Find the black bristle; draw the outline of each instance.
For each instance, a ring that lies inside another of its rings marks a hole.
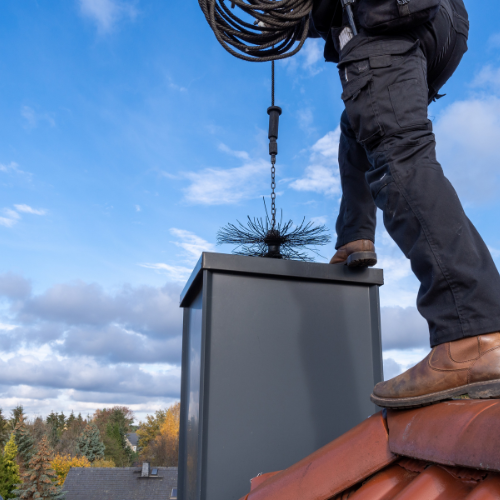
[[[299,226],[292,230],[293,224],[292,219],[285,223],[279,222],[273,228],[266,209],[266,219],[248,217],[246,226],[237,220],[237,225],[229,223],[217,232],[217,245],[225,244],[236,245],[233,254],[249,256],[280,258],[290,260],[298,260],[308,262],[315,260],[303,250],[308,250],[319,256],[318,250],[311,247],[327,245],[332,239],[325,225],[316,226],[311,222],[305,223],[305,217]]]

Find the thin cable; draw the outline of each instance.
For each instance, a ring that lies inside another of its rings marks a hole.
[[[282,59],[293,56],[301,49],[307,38],[309,27],[309,18],[313,5],[313,0],[204,0],[198,0],[202,10],[217,39],[225,49],[234,56],[247,61],[262,62]],[[236,5],[246,14],[254,18],[255,22],[251,24],[236,16],[232,11]],[[224,2],[230,3],[230,9]]]

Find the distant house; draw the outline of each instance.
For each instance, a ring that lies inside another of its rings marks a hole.
[[[137,434],[135,433],[129,433],[126,438],[127,444],[134,452],[137,452],[138,440],[139,439]]]
[[[177,500],[177,483],[178,469],[173,467],[150,467],[149,463],[144,463],[142,467],[110,468],[71,468],[62,489],[66,493],[65,500]]]

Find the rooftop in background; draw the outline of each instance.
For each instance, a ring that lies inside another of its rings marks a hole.
[[[138,444],[138,435],[134,432],[135,433],[131,433],[127,434],[127,438],[129,441],[131,445],[136,447]]]
[[[174,500],[176,496],[178,469],[173,467],[155,467],[159,474],[141,478],[141,467],[128,467],[126,468],[72,468],[68,474],[63,489],[66,493],[65,500],[121,500],[125,499],[144,500]]]
[[[500,401],[461,400],[445,402],[422,408],[376,414],[331,443],[287,469],[283,471],[261,475],[251,480],[251,492],[241,500],[464,500],[500,500],[500,435],[497,431],[500,421]]]

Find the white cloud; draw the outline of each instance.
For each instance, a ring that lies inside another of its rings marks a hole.
[[[403,369],[402,365],[401,365],[391,358],[383,359],[384,380],[386,381],[393,378],[398,375],[402,373]]]
[[[184,250],[185,250],[187,256],[190,261],[196,262],[200,257],[202,252],[207,252],[214,251],[215,246],[197,235],[189,231],[175,228],[171,228],[170,233],[181,240],[173,243]]]
[[[42,209],[35,209],[25,204],[16,204],[14,206],[18,212],[29,213],[29,214],[40,215],[46,215],[46,210]]]
[[[142,267],[155,270],[164,273],[168,276],[169,280],[176,282],[185,283],[191,274],[193,269],[187,267],[179,266],[175,266],[163,263],[146,263],[144,264],[138,264]]]
[[[135,209],[137,212],[141,212],[141,208],[140,205],[135,205]]]
[[[313,113],[311,108],[302,108],[297,113],[298,117],[299,125],[301,129],[308,133],[312,132],[316,129],[313,126],[314,118]]]
[[[222,143],[220,143],[218,147],[220,151],[224,152],[228,154],[244,160],[250,160],[249,154],[245,151],[236,151],[231,149],[226,145]]]
[[[498,94],[498,87],[500,84],[500,68],[495,68],[491,65],[487,65],[481,69],[474,79],[471,85],[473,87],[479,88],[492,87],[496,94]]]
[[[184,191],[185,199],[189,202],[194,204],[211,205],[219,205],[236,204],[246,199],[250,199],[259,195],[259,189],[265,189],[265,174],[269,168],[269,163],[261,159],[259,160],[249,161],[242,166],[230,169],[208,168],[198,172],[189,172],[184,175],[192,182]]]
[[[27,128],[36,128],[41,121],[46,121],[51,127],[55,126],[55,120],[47,113],[37,113],[34,109],[26,105],[21,108],[21,116],[26,120]]]
[[[137,15],[137,11],[132,4],[124,1],[116,0],[79,0],[81,13],[92,20],[96,23],[100,32],[102,33],[110,31],[119,20],[123,18],[127,18],[133,20]]]
[[[323,59],[324,45],[324,41],[320,39],[308,39],[300,52],[304,59],[303,62],[303,67],[306,69],[310,69],[318,62]]]
[[[31,174],[23,171],[20,169],[18,164],[14,162],[11,162],[11,163],[7,165],[3,164],[0,164],[0,172],[9,173],[15,173],[28,176],[31,176]]]
[[[340,136],[340,126],[337,129],[328,133],[314,144],[311,149],[310,163],[306,168],[303,177],[290,183],[290,187],[298,191],[310,191],[320,193],[329,196],[337,195],[341,192],[340,178],[338,170],[338,148]]]
[[[310,220],[313,224],[318,225],[326,225],[326,224],[328,220],[328,216],[317,216],[315,217],[311,217]]]
[[[20,215],[16,212],[8,208],[4,208],[3,213],[6,217],[0,216],[0,225],[6,227],[13,227],[19,221],[20,217]]]

